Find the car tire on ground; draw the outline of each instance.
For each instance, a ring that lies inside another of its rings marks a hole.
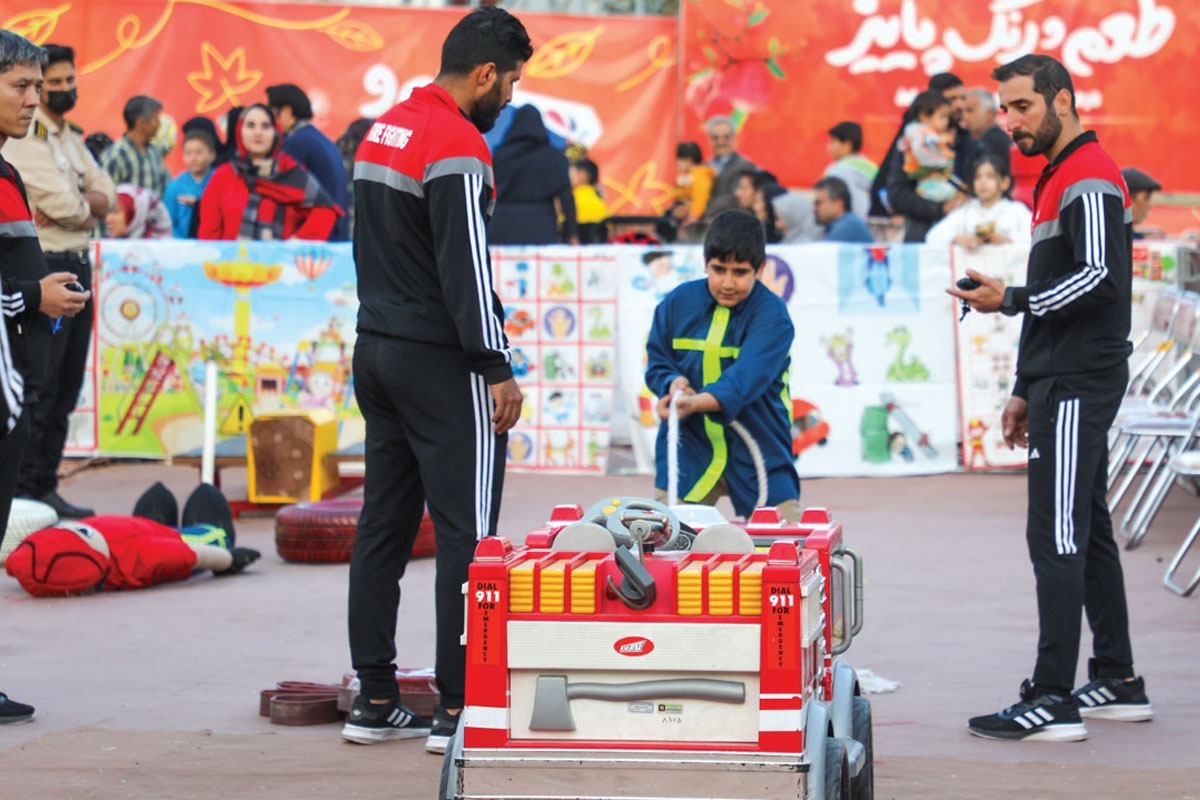
[[[829,738],[826,743],[825,754],[825,789],[824,800],[850,800],[850,789],[848,771],[846,761],[845,744],[839,739]]]
[[[276,513],[275,540],[278,554],[284,561],[307,563],[344,563],[350,560],[357,525],[363,502],[361,496],[300,503],[283,507]],[[436,546],[431,518],[426,510],[411,554],[415,558],[429,556],[436,554]]]
[[[865,750],[863,766],[858,775],[851,780],[850,797],[854,800],[873,800],[873,735],[871,706],[867,697],[855,696],[852,701],[852,737],[864,746]]]

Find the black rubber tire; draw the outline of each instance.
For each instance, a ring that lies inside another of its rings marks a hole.
[[[831,738],[827,740],[825,751],[825,787],[824,800],[850,800],[850,791],[848,771],[846,760],[845,746],[841,740]]]
[[[438,800],[454,800],[457,793],[458,775],[459,770],[455,761],[462,753],[461,740],[461,728],[449,739],[443,759],[439,788]]]
[[[872,715],[870,703],[865,697],[855,696],[852,700],[852,737],[864,746],[865,750],[863,766],[858,775],[851,779],[850,795],[852,800],[873,800],[873,736]]]
[[[363,502],[361,496],[300,503],[283,507],[276,515],[275,536],[277,552],[284,561],[306,563],[345,563],[350,561],[357,524]],[[434,555],[436,551],[432,522],[427,512],[424,513],[411,557],[417,558]]]

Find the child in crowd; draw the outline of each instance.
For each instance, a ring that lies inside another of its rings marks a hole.
[[[688,141],[679,144],[676,151],[676,179],[673,194],[675,202],[669,210],[666,218],[679,233],[679,241],[695,241],[701,220],[709,202],[716,173],[712,167],[704,163],[699,144]]]
[[[953,146],[954,136],[950,129],[950,102],[938,91],[925,91],[917,95],[909,109],[908,117],[911,121],[906,124],[898,147],[904,154],[903,170],[906,176],[916,183],[916,192],[922,198],[941,204],[953,198],[959,190],[952,181],[954,154]]]
[[[704,243],[705,278],[684,283],[669,293],[656,308],[647,344],[646,386],[659,398],[658,413],[662,421],[656,445],[655,499],[665,500],[669,481],[667,424],[672,396],[678,392],[679,441],[678,482],[680,502],[712,504],[722,495],[728,495],[737,514],[747,518],[755,507],[759,491],[758,471],[746,441],[727,427],[733,420],[742,424],[756,444],[765,465],[767,505],[774,506],[785,520],[799,520],[799,479],[792,459],[788,371],[795,328],[785,302],[759,281],[766,261],[764,228],[756,217],[743,209],[719,213],[709,226]]]
[[[198,218],[196,211],[200,198],[212,172],[216,154],[216,144],[207,133],[197,131],[186,134],[182,152],[185,171],[167,184],[163,199],[163,203],[170,217],[173,236],[179,238],[195,238],[196,225]]]
[[[956,244],[973,251],[982,245],[1014,243],[1028,246],[1031,241],[1031,212],[1024,204],[1007,198],[1012,181],[1009,165],[1006,161],[991,153],[984,153],[977,158],[973,167],[971,187],[974,195],[972,199],[952,211],[931,229],[925,239],[928,244],[947,245]]]
[[[827,151],[832,161],[826,168],[823,177],[838,177],[846,184],[851,196],[851,211],[864,220],[869,216],[871,187],[879,168],[861,153],[863,142],[862,126],[852,121],[843,121],[829,129]]]
[[[574,196],[579,244],[597,244],[605,242],[607,237],[604,222],[609,216],[607,207],[598,187],[598,166],[590,159],[584,157],[571,161],[569,168],[569,178]]]
[[[125,182],[116,187],[117,201],[104,219],[108,238],[148,239],[153,238],[170,238],[172,234],[170,217],[163,205],[153,191]]]

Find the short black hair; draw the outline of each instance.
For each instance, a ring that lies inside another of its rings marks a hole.
[[[217,149],[216,143],[211,135],[203,130],[194,129],[184,134],[183,143],[185,144],[190,141],[198,141],[202,143],[215,153]]]
[[[704,247],[704,255],[705,263],[715,260],[720,263],[731,261],[746,262],[757,270],[765,261],[765,231],[759,219],[749,212],[739,209],[731,209],[718,214],[712,221],[705,236]]]
[[[279,84],[267,87],[266,92],[268,105],[273,108],[278,109],[286,106],[290,108],[293,115],[297,120],[310,120],[314,117],[311,102],[305,92],[294,84]]]
[[[690,160],[697,164],[703,163],[703,156],[699,145],[695,142],[689,141],[678,143],[676,150],[676,158]]]
[[[828,134],[831,138],[850,144],[852,151],[856,152],[860,151],[863,145],[863,133],[862,128],[858,123],[851,121],[843,121],[829,129]]]
[[[1072,78],[1062,63],[1050,56],[1039,54],[1028,54],[998,67],[993,70],[990,77],[998,82],[1004,82],[1020,76],[1028,76],[1033,78],[1033,90],[1044,98],[1047,108],[1051,106],[1058,93],[1064,89],[1069,92],[1071,113],[1077,117],[1075,94]]]
[[[927,90],[916,95],[909,108],[906,118],[916,122],[920,117],[931,115],[943,106],[950,105],[949,101],[937,90]]]
[[[75,51],[71,47],[48,43],[42,46],[47,55],[47,63],[43,66],[48,67],[56,63],[62,62],[66,62],[74,66],[75,62]]]
[[[820,190],[825,192],[831,200],[842,201],[844,211],[851,211],[851,199],[849,189],[845,181],[838,177],[834,176],[825,176],[814,184],[814,190]]]
[[[931,76],[928,85],[928,90],[935,91],[941,93],[948,89],[963,85],[965,84],[962,79],[952,73],[944,72]]]
[[[440,75],[466,75],[481,64],[494,63],[499,74],[515,71],[518,62],[528,61],[534,52],[528,34],[519,19],[505,10],[495,6],[481,6],[463,17],[450,31],[442,47]]]
[[[756,190],[760,190],[771,184],[778,184],[779,182],[776,176],[772,173],[766,170],[757,169],[752,172],[751,177],[753,185]]]
[[[139,119],[150,119],[157,113],[162,111],[164,105],[159,101],[146,95],[137,95],[130,98],[126,103],[123,110],[123,118],[128,130],[132,130]]]
[[[584,172],[586,176],[588,184],[594,186],[598,183],[599,177],[599,172],[598,165],[590,159],[586,158],[582,158],[571,161],[571,166]]]

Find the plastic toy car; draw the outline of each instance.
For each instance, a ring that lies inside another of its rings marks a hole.
[[[467,709],[444,758],[441,800],[480,798],[837,798],[869,798],[873,795],[871,713],[852,668],[833,657],[846,650],[862,625],[862,562],[842,541],[842,527],[823,509],[807,509],[799,525],[784,524],[772,508],[758,509],[744,526],[730,524],[712,507],[666,506],[642,498],[606,498],[585,511],[577,505],[561,506],[518,547],[502,536],[479,542],[466,586]]]

